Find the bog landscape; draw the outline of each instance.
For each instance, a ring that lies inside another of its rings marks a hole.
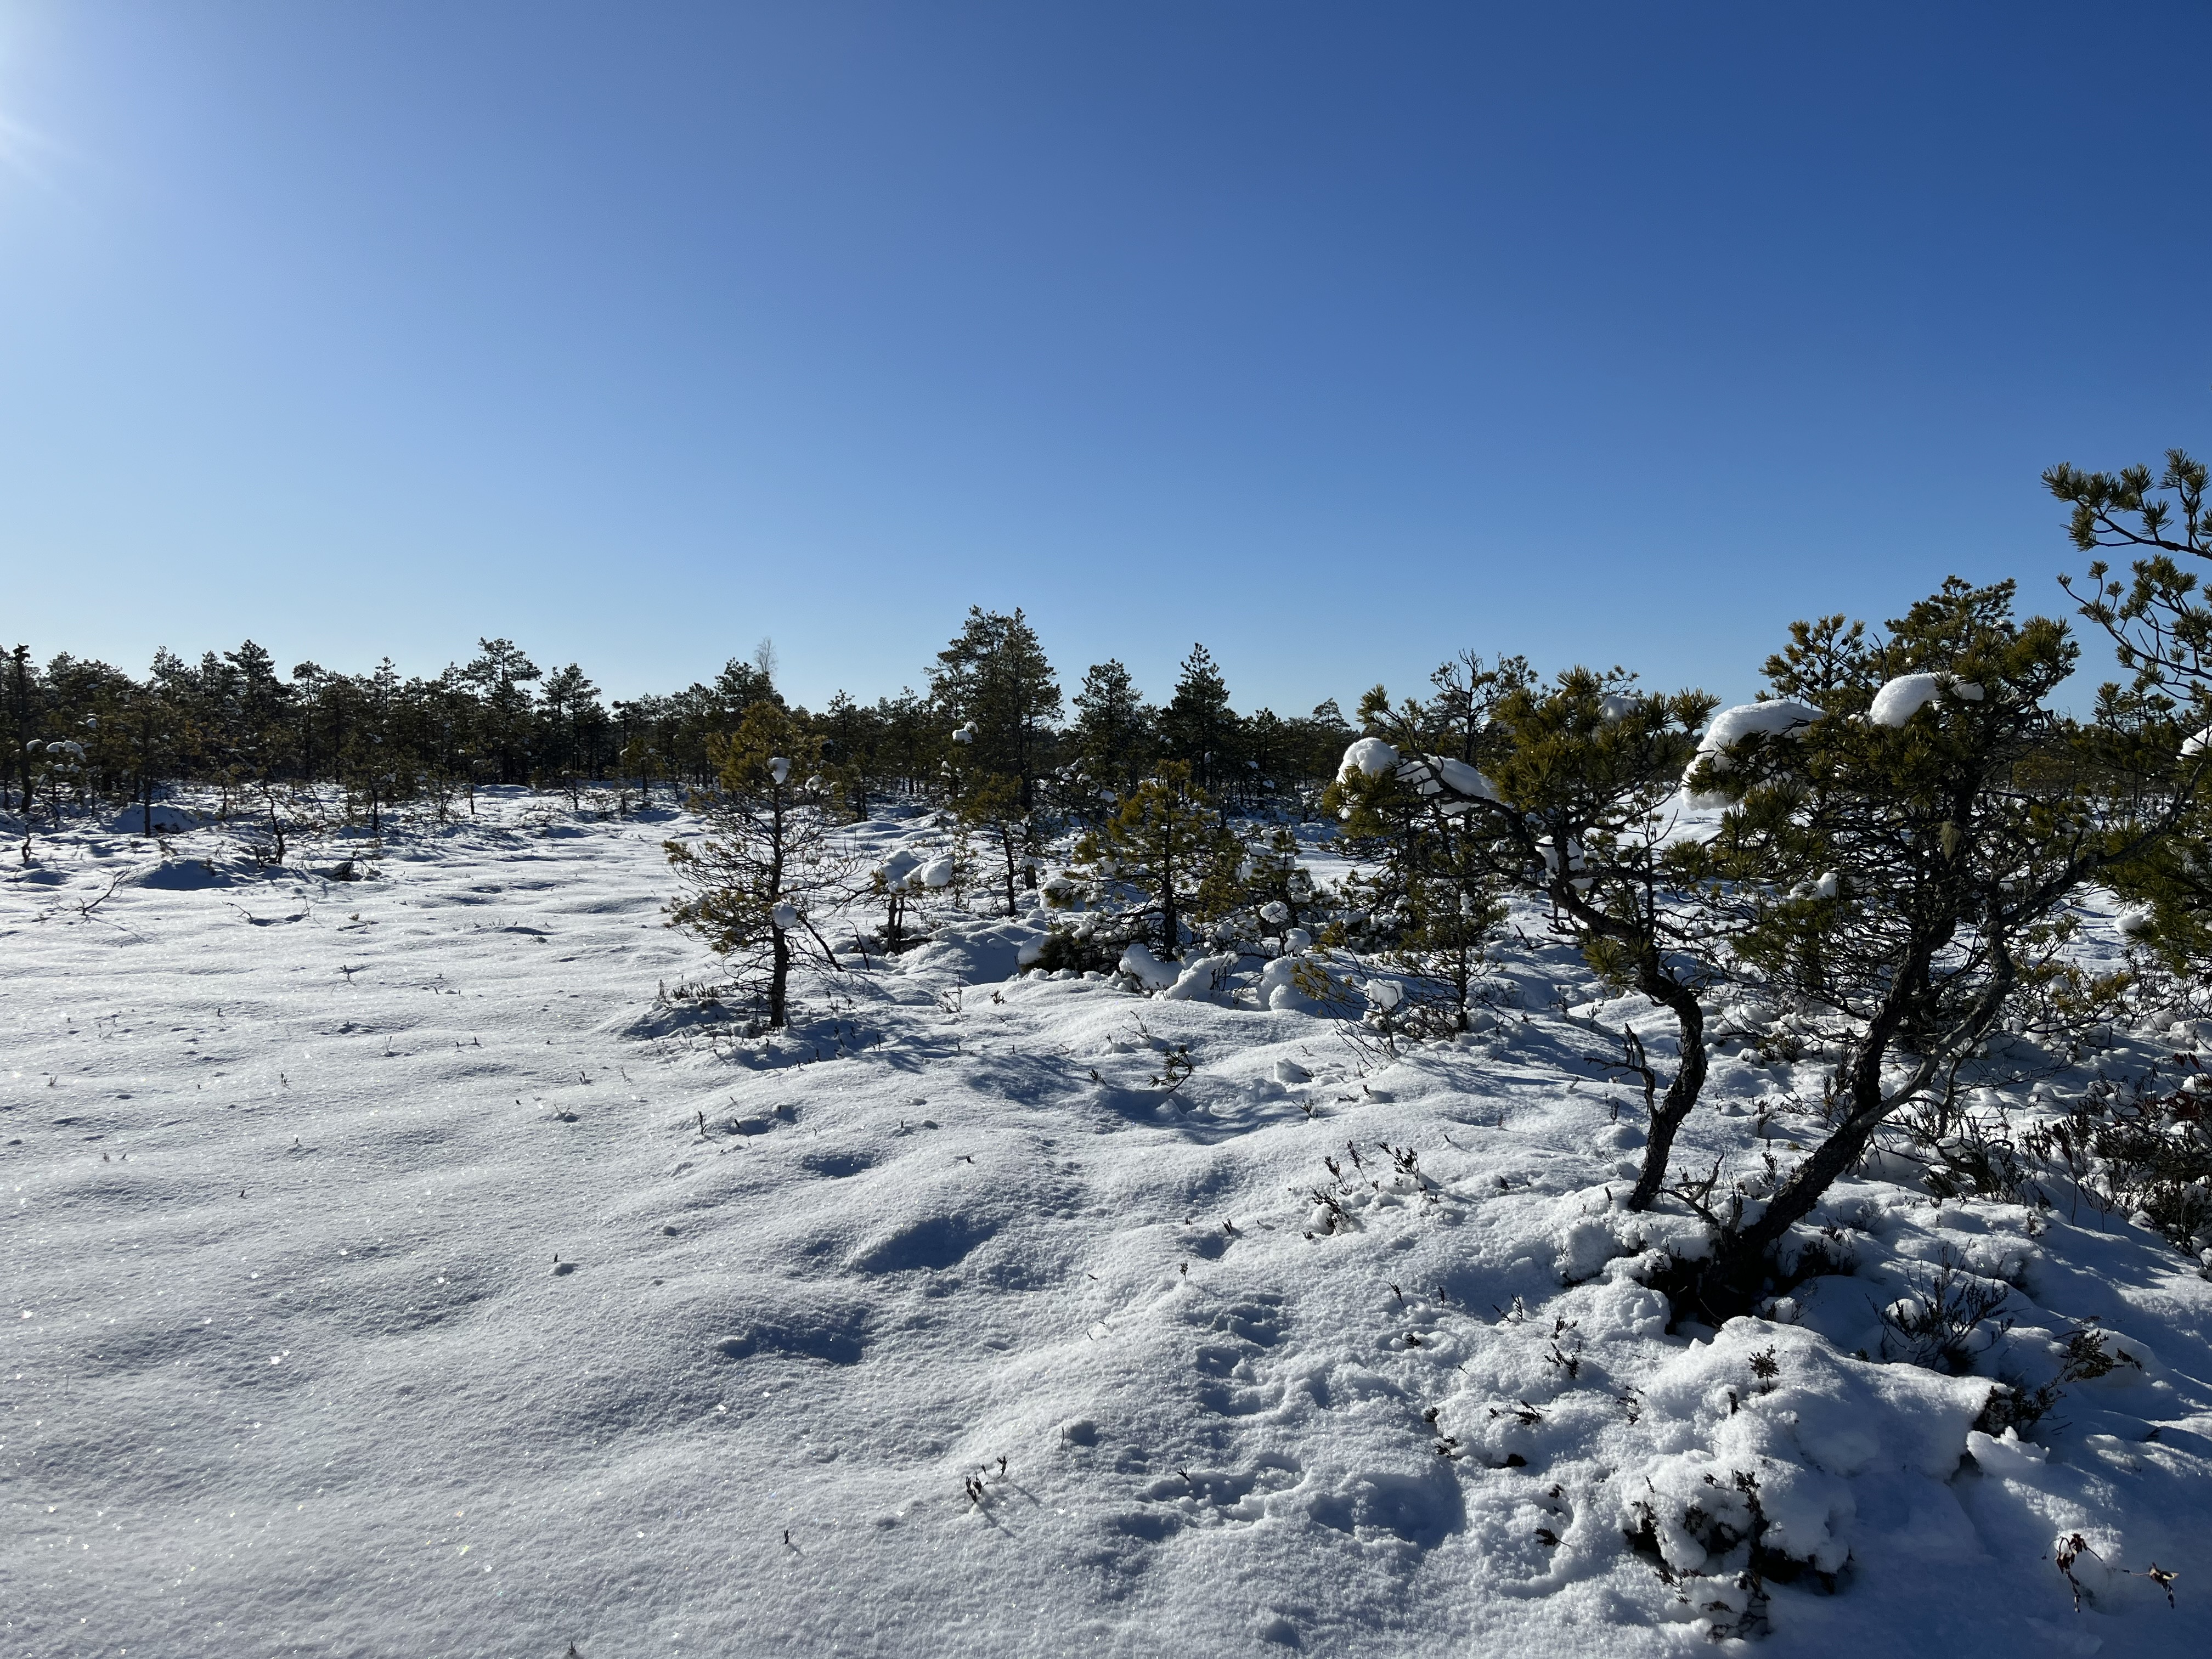
[[[2203,1659],[2212,1651],[2212,509],[2202,319],[2212,222],[2175,182],[2212,150],[2212,9],[2169,0],[1828,5],[967,0],[0,0],[0,1659]]]
[[[2069,625],[1955,580],[1881,626],[1814,620],[1779,643],[1751,704],[1465,653],[1420,690],[1291,718],[1240,713],[1202,647],[1156,708],[1109,660],[1069,701],[1024,616],[974,611],[916,695],[808,712],[778,694],[768,650],[683,693],[606,707],[578,668],[545,673],[504,640],[435,680],[275,668],[255,645],[131,677],[84,660],[13,659],[6,941],[9,1643],[21,1652],[1213,1652],[1661,1654],[1777,1639],[1788,1650],[2196,1653],[2212,1489],[2212,1181],[2203,746],[2189,678],[2206,612],[2174,561],[2201,557],[2203,469],[2177,453],[2163,476],[2051,473],[2083,549],[2130,548],[2139,577],[2082,579],[2087,635],[2139,671],[2078,719],[2047,704],[2081,650]]]

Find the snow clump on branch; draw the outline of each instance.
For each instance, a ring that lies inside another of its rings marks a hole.
[[[1365,737],[1356,740],[1346,749],[1338,775],[1340,779],[1348,778],[1357,773],[1379,776],[1395,769],[1400,763],[1400,750],[1380,738]]]
[[[1366,737],[1355,740],[1346,750],[1337,775],[1341,781],[1362,774],[1373,777],[1391,774],[1424,797],[1448,796],[1441,808],[1448,813],[1465,811],[1473,800],[1498,801],[1500,798],[1490,780],[1474,766],[1451,757],[1418,755],[1403,757],[1395,746],[1378,738]]]
[[[1689,780],[1699,764],[1709,762],[1714,773],[1728,770],[1728,750],[1752,734],[1791,736],[1824,716],[1822,709],[1789,699],[1775,699],[1729,708],[1714,715],[1683,775],[1688,805],[1697,809],[1726,805],[1726,797],[1718,794],[1688,793]]]
[[[1947,692],[1961,701],[1979,702],[1984,698],[1984,689],[1978,684],[1959,681],[1938,673],[1922,672],[1898,676],[1885,683],[1877,692],[1867,714],[1870,724],[1889,727],[1900,727],[1921,708],[1939,699]]]

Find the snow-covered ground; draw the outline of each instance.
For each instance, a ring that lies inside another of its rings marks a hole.
[[[1911,1185],[1845,1182],[1820,1213],[1855,1272],[1812,1279],[1770,1320],[1668,1334],[1666,1304],[1641,1282],[1689,1218],[1620,1212],[1644,1105],[1588,1061],[1629,1017],[1530,917],[1500,969],[1505,1016],[1477,1041],[1363,1054],[1330,1018],[1221,1001],[1145,999],[1102,981],[1015,975],[1035,922],[937,912],[932,945],[805,989],[806,1017],[791,1037],[734,1046],[665,991],[713,977],[714,958],[660,924],[674,818],[602,820],[510,795],[471,825],[405,827],[349,882],[319,874],[366,843],[296,848],[293,872],[257,872],[213,830],[152,847],[117,832],[47,840],[0,885],[0,1194],[9,1224],[0,1249],[0,1651],[10,1655],[957,1654],[1691,1655],[1742,1631],[1788,1655],[2202,1655],[2212,1567],[2212,1288],[2184,1255],[2118,1217],[1933,1200]],[[1749,1049],[1722,1060],[1678,1158],[1747,1170],[1817,1131],[1818,1067],[1762,1065]],[[1884,1359],[1882,1307],[1928,1289],[1943,1261],[2005,1292],[1963,1376]],[[2050,1378],[2064,1337],[2094,1322],[2113,1360],[2020,1441],[1974,1431],[1995,1375]],[[867,825],[871,847],[945,843],[918,817]],[[1765,1600],[1741,1583],[1750,1535],[1766,1551]],[[2053,1561],[2078,1532],[2084,1606]],[[2089,1062],[2141,1066],[2151,1045]]]

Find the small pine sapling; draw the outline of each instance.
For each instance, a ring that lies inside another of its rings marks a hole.
[[[664,844],[680,886],[670,909],[670,925],[693,933],[740,964],[740,980],[764,1001],[767,1026],[778,1030],[788,1024],[788,981],[793,961],[810,957],[835,969],[838,960],[810,916],[813,908],[852,896],[854,862],[833,842],[831,830],[805,781],[811,775],[812,744],[782,706],[764,701],[750,708],[735,732],[708,740],[720,787],[719,794],[699,802],[711,828],[703,840]]]
[[[1231,874],[1242,861],[1236,837],[1220,824],[1210,799],[1195,786],[1188,764],[1170,761],[1124,799],[1100,830],[1083,836],[1075,850],[1077,860],[1091,866],[1103,887],[1121,889],[1132,895],[1132,914],[1152,923],[1164,957],[1178,953],[1187,924],[1207,916],[1225,870]]]

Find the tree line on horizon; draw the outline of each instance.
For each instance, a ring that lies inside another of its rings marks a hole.
[[[363,675],[302,662],[286,673],[269,650],[253,641],[190,661],[164,648],[143,677],[65,652],[41,665],[19,643],[0,664],[0,810],[48,825],[104,802],[152,804],[179,787],[212,791],[222,816],[284,817],[286,797],[308,786],[337,786],[346,816],[375,826],[392,805],[428,802],[441,817],[471,809],[476,788],[497,785],[571,792],[607,784],[634,789],[640,802],[715,785],[717,744],[736,732],[753,705],[774,704],[810,743],[827,794],[855,818],[893,797],[1004,816],[1003,794],[1024,815],[1086,813],[1164,761],[1181,761],[1222,800],[1249,808],[1314,794],[1352,732],[1334,699],[1301,717],[1236,710],[1223,674],[1203,644],[1194,646],[1165,703],[1150,703],[1118,659],[1091,665],[1069,698],[1026,617],[972,607],[960,632],[927,667],[927,687],[863,703],[840,690],[818,711],[789,703],[775,683],[772,648],[731,659],[712,682],[626,700],[608,700],[577,663],[546,670],[507,638],[480,639],[477,656],[430,677],[402,677],[388,658]]]

